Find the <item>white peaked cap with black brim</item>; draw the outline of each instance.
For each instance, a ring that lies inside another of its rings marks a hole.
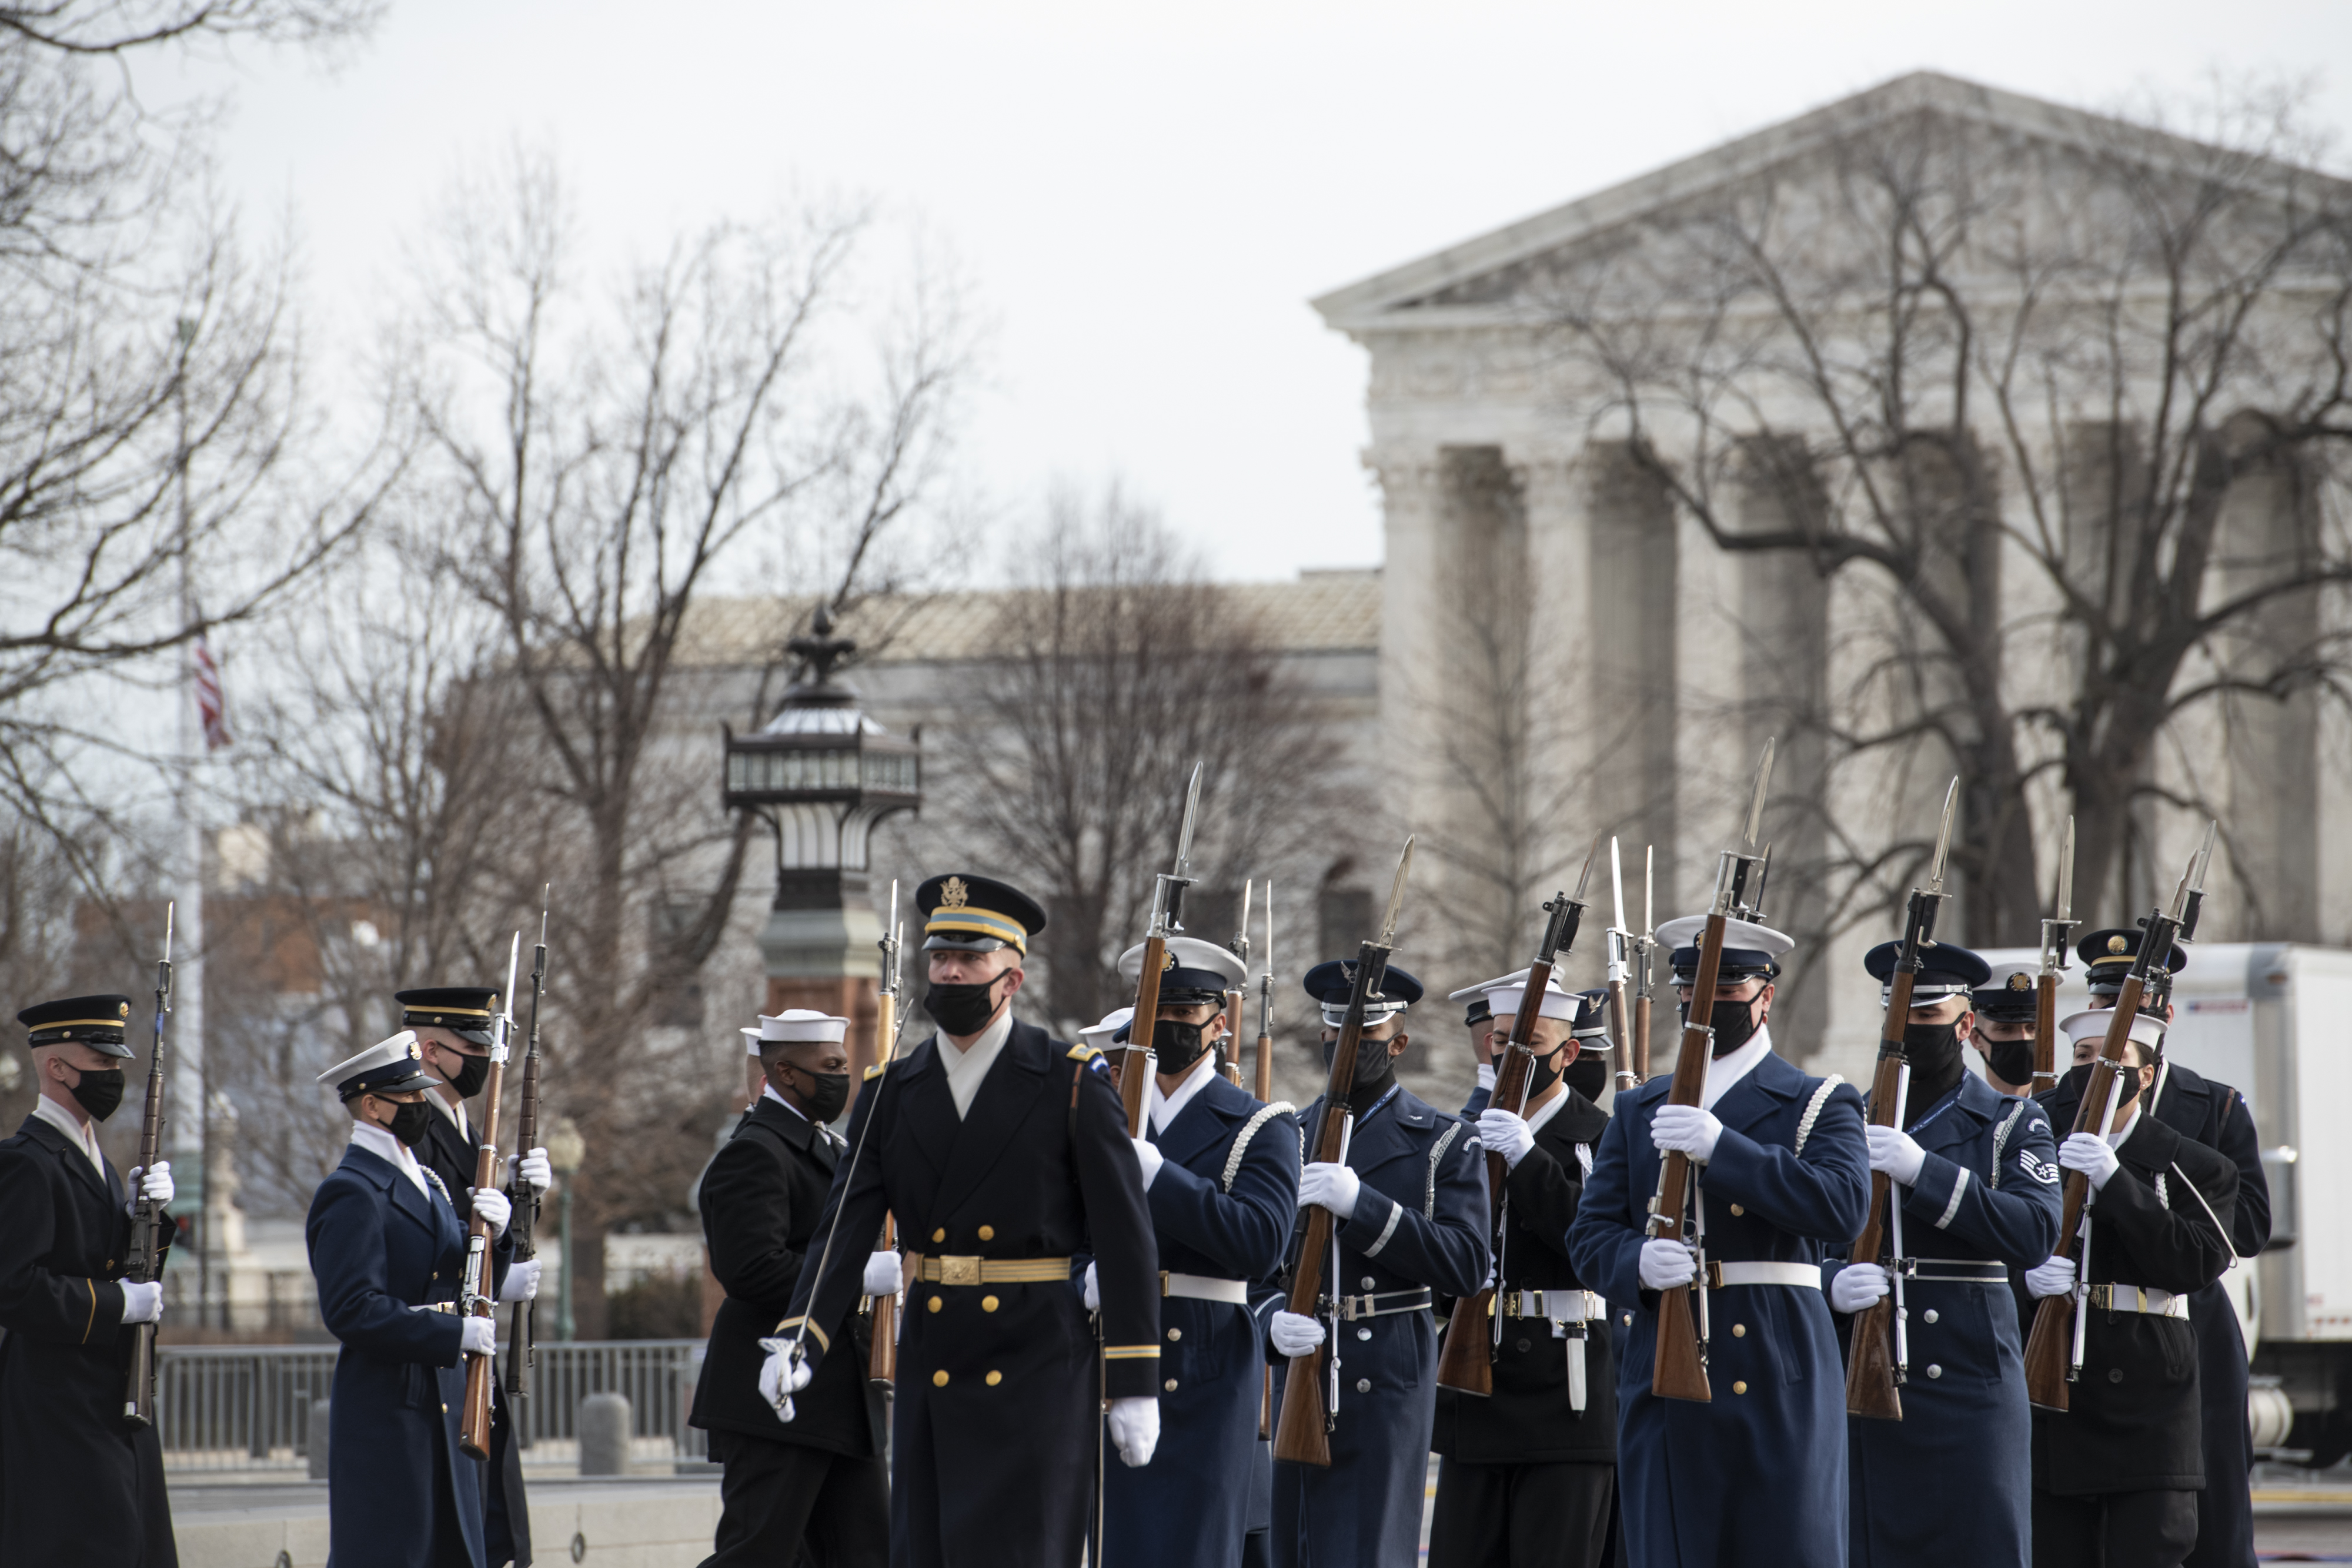
[[[1129,1023],[1134,1013],[1133,1006],[1126,1006],[1106,1014],[1096,1025],[1084,1028],[1079,1031],[1084,1043],[1097,1050],[1106,1050],[1113,1041],[1113,1037]]]
[[[1517,1016],[1523,1003],[1532,966],[1449,995],[1449,1001],[1464,1000],[1473,996],[1484,996],[1493,1017]],[[1579,1013],[1580,997],[1562,988],[1556,971],[1548,979],[1538,1007],[1538,1017],[1550,1018],[1573,1024]]]
[[[403,1092],[429,1087],[440,1081],[425,1071],[421,1059],[421,1048],[415,1031],[404,1030],[318,1074],[316,1082],[332,1085],[341,1098],[347,1101],[361,1094]]]
[[[757,1055],[764,1044],[793,1042],[840,1043],[845,1040],[849,1019],[812,1009],[789,1009],[779,1015],[761,1015],[758,1029],[743,1028],[750,1053]]]
[[[1738,981],[1754,977],[1773,977],[1779,974],[1779,960],[1793,950],[1796,944],[1792,936],[1759,924],[1731,917],[1727,920],[1719,973],[1721,978]],[[1670,949],[1670,966],[1679,985],[1696,974],[1700,942],[1708,916],[1700,915],[1679,917],[1662,924],[1655,929],[1658,944]]]

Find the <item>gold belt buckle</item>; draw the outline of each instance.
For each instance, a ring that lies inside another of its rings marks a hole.
[[[951,1286],[979,1286],[982,1281],[982,1260],[977,1256],[942,1256],[938,1260],[940,1266],[940,1283]]]
[[[2095,1283],[2089,1286],[2087,1291],[2087,1304],[2094,1309],[2113,1311],[2113,1286],[2103,1283]]]

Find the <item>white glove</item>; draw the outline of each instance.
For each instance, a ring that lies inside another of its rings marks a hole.
[[[173,1199],[175,1190],[169,1161],[159,1161],[151,1172],[141,1166],[132,1166],[125,1177],[125,1186],[134,1196],[126,1205],[126,1211],[135,1214],[137,1201],[142,1197],[152,1200],[159,1207],[168,1206]]]
[[[544,1147],[530,1149],[520,1157],[510,1156],[508,1161],[508,1177],[510,1187],[516,1181],[518,1175],[538,1193],[543,1195],[551,1188],[553,1177],[552,1169]]]
[[[1653,1143],[1661,1152],[1680,1152],[1702,1163],[1710,1160],[1723,1129],[1720,1122],[1712,1113],[1698,1107],[1667,1104],[1655,1111],[1650,1126]]]
[[[543,1264],[539,1259],[517,1260],[510,1265],[500,1285],[498,1299],[503,1302],[516,1302],[535,1300],[539,1290]]]
[[[903,1266],[900,1254],[895,1250],[872,1252],[864,1270],[862,1293],[870,1296],[896,1296],[904,1286]]]
[[[1297,1198],[1298,1207],[1320,1206],[1343,1220],[1353,1218],[1360,1190],[1360,1179],[1352,1169],[1341,1164],[1318,1162],[1308,1164],[1303,1171]]]
[[[461,1318],[461,1349],[466,1354],[492,1355],[496,1352],[496,1323],[494,1318],[469,1314]]]
[[[1271,1316],[1269,1336],[1277,1353],[1286,1358],[1307,1354],[1324,1342],[1325,1329],[1318,1319],[1277,1309]]]
[[[1164,1162],[1164,1156],[1156,1145],[1145,1138],[1131,1138],[1131,1142],[1141,1170],[1141,1180],[1143,1187],[1148,1190]]]
[[[1524,1118],[1509,1111],[1490,1107],[1480,1113],[1475,1124],[1479,1142],[1486,1148],[1502,1155],[1510,1168],[1515,1168],[1533,1145],[1534,1135]]]
[[[813,1368],[799,1352],[791,1337],[770,1337],[758,1342],[767,1355],[759,1376],[758,1386],[761,1398],[777,1410],[781,1420],[792,1420],[791,1395],[807,1386],[813,1376]]]
[[[2082,1173],[2087,1176],[2094,1191],[2102,1190],[2119,1167],[2120,1162],[2116,1154],[2103,1136],[2094,1133],[2077,1132],[2069,1134],[2060,1145],[2058,1163],[2064,1169]]]
[[[510,1204],[506,1195],[494,1188],[478,1189],[468,1187],[474,1213],[488,1224],[490,1239],[494,1240],[506,1230],[510,1216]]]
[[[1663,1290],[1675,1288],[1690,1283],[1696,1276],[1696,1260],[1691,1249],[1684,1242],[1656,1237],[1643,1242],[1638,1271],[1641,1282],[1647,1289]]]
[[[1109,1436],[1123,1463],[1130,1468],[1142,1468],[1150,1462],[1160,1434],[1160,1413],[1156,1397],[1119,1397],[1111,1402],[1108,1416]]]
[[[1885,1172],[1897,1185],[1907,1186],[1916,1185],[1923,1167],[1926,1152],[1910,1135],[1897,1128],[1872,1124],[1865,1127],[1870,1168],[1874,1172]]]
[[[121,1322],[125,1325],[159,1322],[163,1307],[161,1281],[121,1281],[124,1298]]]
[[[1083,1285],[1083,1304],[1088,1312],[1099,1311],[1100,1301],[1097,1265],[1090,1261],[1086,1270]]]
[[[1482,1062],[1475,1068],[1475,1087],[1492,1092],[1497,1086],[1497,1072],[1492,1062]]]
[[[2074,1260],[2062,1256],[2053,1256],[2043,1263],[2027,1270],[2025,1277],[2030,1294],[2036,1299],[2062,1295],[2073,1291],[2075,1281],[2076,1268]]]
[[[1850,1314],[1865,1310],[1887,1294],[1890,1287],[1887,1270],[1877,1263],[1850,1264],[1832,1277],[1829,1295],[1833,1311]]]

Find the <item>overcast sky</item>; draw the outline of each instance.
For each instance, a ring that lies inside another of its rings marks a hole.
[[[1302,567],[1378,562],[1379,498],[1361,467],[1363,354],[1319,324],[1308,298],[1921,67],[2095,109],[2148,93],[2195,93],[2212,73],[2312,76],[2314,119],[2340,134],[2352,125],[2352,4],[2338,0],[1794,4],[1203,3],[1175,5],[696,0],[657,6],[596,0],[394,0],[382,32],[332,72],[303,55],[246,51],[234,68],[176,78],[234,87],[237,109],[222,142],[226,189],[260,229],[289,211],[300,240],[309,329],[325,353],[353,348],[449,173],[523,141],[556,152],[596,243],[657,254],[669,234],[724,214],[754,215],[791,190],[860,192],[952,244],[995,324],[991,372],[965,446],[974,477],[1013,507],[1058,476],[1091,483],[1114,474],[1197,539],[1220,577],[1286,578]]]

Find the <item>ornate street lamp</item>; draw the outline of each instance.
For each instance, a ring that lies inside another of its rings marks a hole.
[[[887,731],[859,707],[856,691],[835,678],[835,670],[856,647],[851,639],[834,636],[832,616],[820,607],[808,634],[791,638],[786,648],[806,665],[804,676],[784,693],[775,716],[761,729],[741,736],[724,727],[726,808],[756,814],[774,836],[777,872],[775,900],[761,942],[768,979],[768,1011],[808,1007],[851,1019],[852,1071],[860,1071],[876,1059],[873,1037],[881,932],[868,884],[870,841],[874,828],[890,815],[920,808],[920,748]]]

